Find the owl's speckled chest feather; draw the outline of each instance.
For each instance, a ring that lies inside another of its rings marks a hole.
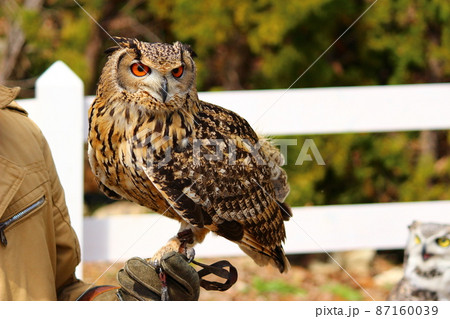
[[[90,110],[89,115],[90,128],[89,133],[89,160],[98,181],[109,189],[126,199],[137,202],[157,212],[179,219],[177,215],[170,212],[170,207],[158,191],[152,186],[143,168],[150,162],[158,159],[168,149],[180,144],[184,138],[189,138],[192,134],[192,127],[186,122],[182,111],[176,111],[168,113],[147,111],[142,107],[135,105],[129,105],[120,101],[110,103],[97,97]]]

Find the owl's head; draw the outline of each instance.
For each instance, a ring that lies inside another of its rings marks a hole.
[[[423,223],[415,221],[412,225],[409,226],[409,238],[405,252],[406,268],[406,272],[413,272],[419,275],[421,271],[423,275],[433,275],[433,269],[434,273],[439,272],[441,273],[450,272],[450,225],[439,224],[435,223]]]
[[[174,44],[141,42],[136,39],[114,37],[115,42],[119,45],[110,48],[105,51],[109,56],[108,60],[102,72],[99,85],[103,90],[118,93],[124,93],[131,98],[135,97],[141,101],[147,98],[160,107],[183,102],[189,92],[196,92],[196,68],[193,60],[195,54],[189,45],[176,42]]]

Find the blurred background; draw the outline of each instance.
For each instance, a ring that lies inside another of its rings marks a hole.
[[[198,91],[288,88],[373,2],[366,0],[310,0],[306,1],[236,0],[199,1],[179,0],[77,1],[111,35],[134,37],[151,42],[173,42],[178,40],[190,44],[198,54]],[[285,168],[288,172],[291,189],[287,202],[294,206],[391,202],[450,199],[450,131],[434,131],[300,136],[299,140],[312,138],[327,165],[321,167],[314,162],[306,162],[300,166],[293,165],[303,143],[287,148],[293,155]],[[442,0],[380,0],[292,87],[299,88],[343,86],[381,85],[450,82],[450,2]],[[95,94],[96,83],[105,61],[104,50],[114,44],[106,33],[72,0],[2,0],[0,7],[0,83],[9,86],[22,86],[21,98],[34,97],[35,80],[55,61],[62,60],[84,81],[86,95]],[[248,279],[247,295],[260,291],[286,290],[289,296],[302,296],[306,299],[322,298],[277,282],[271,286],[272,279],[253,277]],[[107,200],[100,195],[86,164],[86,214],[90,215]],[[350,292],[345,292],[347,286],[318,290],[332,299],[366,299],[345,275]],[[401,258],[396,252],[385,252],[380,262],[374,254],[370,262],[385,270],[387,264],[400,264]],[[300,268],[307,272],[311,262],[321,261],[325,256],[296,258]],[[331,292],[340,288],[344,290],[343,298]],[[324,276],[321,280],[324,284],[332,278]],[[308,273],[303,273],[302,278],[308,278]]]
[[[188,1],[142,0],[120,1],[78,1],[110,34],[137,38],[147,41],[173,42],[179,40],[191,44],[197,53],[199,91],[218,90],[287,88],[366,9],[371,2],[362,0],[258,1],[248,0]],[[449,135],[447,131],[376,134],[359,134],[320,136],[312,136],[327,165],[319,166],[312,162],[306,162],[301,166],[287,166],[292,187],[288,202],[294,206],[357,203],[450,199]],[[440,0],[381,0],[334,45],[293,87],[316,87],[401,84],[443,82],[450,82],[450,2]],[[85,82],[85,94],[95,94],[95,86],[105,59],[104,50],[115,44],[73,0],[3,0],[0,9],[0,83],[23,88],[20,98],[33,97],[35,79],[56,60],[62,60]],[[302,143],[288,150],[298,155]],[[287,156],[294,162],[297,156]]]

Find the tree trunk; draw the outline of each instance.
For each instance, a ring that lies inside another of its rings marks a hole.
[[[1,64],[0,83],[3,83],[10,78],[18,63],[19,62],[21,53],[26,41],[25,35],[23,31],[20,19],[17,19],[22,8],[12,0],[4,0],[3,6],[6,12],[8,12],[9,28],[7,35],[6,48],[3,59]],[[26,0],[23,5],[23,9],[37,11],[41,11],[44,0]]]
[[[438,151],[438,139],[437,132],[433,131],[422,131],[420,134],[420,140],[419,138],[421,153],[423,155],[429,155],[433,157],[431,158],[437,159]]]

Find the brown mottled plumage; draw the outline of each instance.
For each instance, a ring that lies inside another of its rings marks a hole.
[[[199,100],[195,85],[196,70],[193,58],[194,54],[190,47],[179,42],[171,44],[141,42],[135,39],[115,38],[119,46],[106,50],[110,55],[101,75],[96,97],[89,111],[89,160],[100,187],[110,197],[128,199],[181,222],[181,230],[190,229],[194,236],[194,244],[202,241],[209,230],[234,242],[260,265],[273,264],[282,272],[287,271],[289,265],[282,247],[285,236],[284,220],[288,220],[291,215],[290,208],[283,202],[289,191],[286,174],[280,167],[283,163],[283,159],[277,148],[266,139],[259,137],[244,119],[229,110]],[[181,241],[175,236],[154,258],[158,258],[165,249],[178,249]]]

